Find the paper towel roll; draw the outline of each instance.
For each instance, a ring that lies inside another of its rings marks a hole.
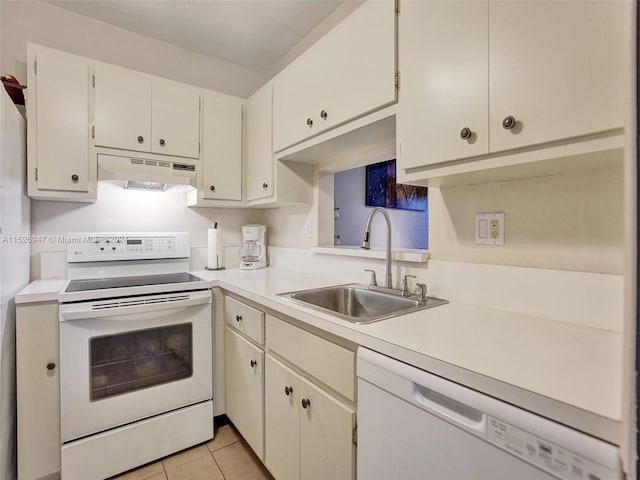
[[[223,258],[223,250],[222,233],[220,229],[214,228],[210,228],[208,231],[208,236],[207,269],[219,269],[223,268],[224,259]]]

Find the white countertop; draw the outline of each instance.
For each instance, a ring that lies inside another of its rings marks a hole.
[[[279,293],[336,284],[333,280],[271,268],[255,271],[227,270],[218,272],[202,270],[191,273],[211,282],[212,287],[217,286],[299,321],[475,389],[614,443],[618,442],[621,417],[623,334],[458,303],[453,303],[369,324],[357,325],[334,316],[296,305],[275,295]],[[64,281],[35,281],[16,296],[16,303],[55,300]]]

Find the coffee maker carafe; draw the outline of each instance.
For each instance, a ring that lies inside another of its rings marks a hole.
[[[242,246],[240,250],[240,269],[247,270],[253,270],[266,267],[266,225],[250,224],[241,227],[242,235]]]

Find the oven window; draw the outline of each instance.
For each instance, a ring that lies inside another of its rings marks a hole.
[[[190,377],[193,371],[192,352],[192,323],[181,324],[91,338],[90,343],[90,400],[94,401],[125,393]]]

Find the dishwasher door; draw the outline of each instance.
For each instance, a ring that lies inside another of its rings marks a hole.
[[[553,479],[618,480],[622,478],[619,448],[439,377],[366,349],[359,348],[357,364],[358,388],[358,435],[357,468],[358,480],[485,480],[544,480]]]

